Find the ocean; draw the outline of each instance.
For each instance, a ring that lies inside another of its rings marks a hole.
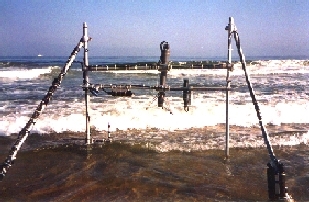
[[[244,74],[238,61],[230,75],[232,90],[229,97],[230,149],[230,161],[225,161],[225,92],[193,92],[190,111],[184,111],[182,92],[166,92],[164,108],[157,108],[156,90],[132,89],[133,97],[113,97],[100,90],[97,96],[91,95],[90,104],[91,128],[93,137],[99,140],[107,137],[109,130],[113,143],[104,143],[85,155],[68,145],[84,138],[85,124],[85,106],[83,86],[83,74],[80,63],[76,62],[72,66],[32,130],[29,138],[25,143],[14,164],[0,185],[1,195],[5,200],[20,201],[74,201],[78,200],[105,201],[268,201],[266,168],[269,158],[259,127],[255,109],[250,97]],[[286,168],[286,184],[289,188],[289,192],[296,201],[309,201],[309,119],[307,118],[309,110],[309,63],[307,57],[246,57],[252,62],[247,67],[265,125],[269,132],[276,157],[282,161]],[[50,86],[54,77],[58,76],[68,57],[20,57],[16,56],[8,57],[0,56],[0,138],[2,147],[0,157],[4,160],[18,133],[26,124]],[[155,70],[89,72],[89,82],[93,84],[159,85],[159,72]],[[171,86],[182,87],[184,79],[189,79],[190,84],[201,86],[226,86],[226,70],[173,70],[168,71],[167,84]],[[89,58],[89,65],[119,63],[158,62],[159,56],[125,57],[93,56]],[[171,61],[187,62],[198,61],[226,61],[220,57],[209,58],[187,57],[171,57]],[[83,61],[82,56],[78,56],[75,61]]]

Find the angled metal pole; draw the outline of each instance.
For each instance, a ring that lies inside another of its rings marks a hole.
[[[64,77],[68,71],[81,47],[82,47],[83,43],[80,41],[74,49],[71,54],[68,60],[57,77],[53,79],[52,85],[50,86],[48,91],[39,104],[24,128],[19,132],[18,137],[14,144],[9,152],[9,154],[6,159],[0,167],[0,181],[5,176],[8,170],[15,160],[18,152],[21,149],[22,145],[26,140],[29,135],[32,128],[35,124],[42,113],[44,109],[49,103],[53,95],[57,89],[60,85]]]
[[[284,165],[275,157],[266,127],[264,127],[260,110],[257,99],[252,86],[249,75],[246,68],[245,56],[242,52],[239,36],[235,25],[233,31],[237,49],[243,69],[245,73],[246,80],[248,87],[251,99],[256,111],[259,122],[260,127],[264,141],[267,147],[268,152],[271,160],[267,165],[268,167],[267,172],[268,188],[269,200],[275,200],[294,201],[288,193],[288,189],[285,185],[285,172]]]

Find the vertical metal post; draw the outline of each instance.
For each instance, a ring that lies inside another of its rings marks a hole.
[[[226,159],[230,158],[229,157],[229,91],[226,91]],[[230,86],[230,81],[228,80],[229,78],[229,70],[227,70],[227,82],[226,87],[229,88]]]
[[[87,27],[86,22],[84,22],[83,27],[83,36],[82,40],[84,44],[84,55],[83,74],[83,80],[84,78],[83,84],[84,84],[86,88],[84,88],[85,92],[85,98],[86,116],[86,135],[85,142],[87,145],[91,144],[90,124],[90,118],[88,104],[90,101],[90,96],[88,92],[88,88],[87,88],[89,83],[88,80],[88,74],[87,70],[88,64],[88,43],[87,45],[88,40],[87,31]]]
[[[228,115],[229,107],[229,91],[226,91],[226,149],[225,147],[226,155],[226,159],[230,158],[229,157],[229,113]],[[230,17],[229,20],[229,24],[226,28],[226,29],[228,32],[228,66],[231,66],[231,53],[232,49],[231,46],[231,42],[232,34],[234,30],[234,21],[233,17]],[[229,72],[229,68],[227,68],[227,72],[226,83],[227,81],[226,87],[230,87]]]
[[[159,65],[161,66],[159,72],[160,70],[160,86],[163,87],[165,86],[167,78],[168,67],[170,52],[169,47],[170,49],[168,42],[162,41],[160,44],[160,48],[161,52],[160,61],[161,64]],[[159,92],[158,101],[158,107],[162,107],[163,108],[164,99],[165,95],[165,93],[166,92],[163,91]]]
[[[191,91],[184,90],[183,93],[184,109],[185,111],[189,111],[189,106],[187,105],[191,105]],[[190,87],[189,84],[189,79],[184,79],[183,87],[185,88],[189,88]]]
[[[108,121],[108,139],[111,138],[110,131],[110,125]]]

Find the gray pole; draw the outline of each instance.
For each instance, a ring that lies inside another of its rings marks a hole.
[[[88,104],[90,102],[90,98],[88,92],[88,74],[87,70],[88,62],[88,43],[87,45],[88,40],[87,31],[87,27],[86,22],[84,22],[83,27],[83,40],[82,38],[84,45],[84,59],[83,72],[83,76],[84,80],[83,82],[86,87],[84,90],[85,90],[85,97],[86,115],[86,136],[85,143],[87,144],[91,144],[90,124],[90,118]]]
[[[62,69],[58,76],[59,77],[54,78],[54,80],[48,91],[48,92],[43,98],[28,122],[27,123],[25,127],[19,132],[18,137],[14,144],[9,152],[9,154],[6,159],[0,167],[0,181],[5,176],[9,168],[10,167],[11,167],[15,160],[17,155],[17,152],[21,149],[22,145],[26,140],[32,128],[35,124],[42,113],[44,109],[48,104],[57,88],[59,87],[64,77],[69,70],[76,56],[83,44],[81,40],[74,49],[65,65]]]
[[[225,147],[226,153],[226,159],[230,158],[229,157],[229,116],[228,112],[229,108],[229,91],[226,91],[226,149]],[[230,17],[229,20],[229,24],[227,28],[226,28],[228,32],[228,64],[230,67],[231,63],[231,40],[232,34],[234,30],[234,21],[233,17]],[[226,79],[227,83],[227,87],[230,87],[229,74],[229,69],[227,69],[227,75]]]

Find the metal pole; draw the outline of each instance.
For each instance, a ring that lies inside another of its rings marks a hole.
[[[161,55],[160,58],[161,63],[160,65],[161,67],[159,71],[160,71],[160,86],[163,87],[166,85],[167,76],[169,59],[170,53],[170,49],[169,51],[170,46],[169,46],[168,42],[162,41],[160,44]],[[165,95],[165,93],[164,91],[160,91],[158,95],[158,107],[162,107],[163,108],[164,99]]]
[[[9,152],[9,154],[6,159],[1,166],[1,163],[0,166],[0,182],[6,174],[9,168],[10,167],[11,167],[15,160],[18,152],[21,149],[22,145],[26,140],[32,128],[35,124],[42,113],[45,107],[47,106],[56,90],[60,85],[64,77],[69,70],[76,56],[83,44],[81,40],[74,49],[65,65],[62,69],[58,76],[59,77],[54,78],[52,84],[49,89],[47,94],[45,95],[27,123],[25,127],[19,132],[18,137],[14,144]]]
[[[86,145],[91,144],[90,123],[90,118],[88,104],[90,101],[90,97],[88,92],[88,88],[87,88],[89,84],[88,79],[88,74],[87,70],[88,62],[88,43],[87,45],[88,40],[87,31],[87,27],[86,22],[84,22],[83,27],[83,36],[82,40],[84,44],[84,57],[83,72],[83,76],[84,80],[83,82],[86,87],[84,90],[85,90],[85,97],[86,115],[86,136],[85,143],[88,144]]]
[[[228,115],[229,107],[229,91],[226,91],[226,149],[225,147],[226,155],[226,159],[230,158],[229,157],[229,113]],[[226,28],[228,31],[228,64],[230,67],[231,63],[231,52],[232,48],[231,47],[231,43],[232,33],[234,29],[234,20],[231,16],[229,19],[229,24],[227,28]],[[229,74],[229,69],[227,69],[227,78],[226,76],[227,87],[230,87]]]
[[[226,159],[230,158],[229,157],[229,112],[228,114],[229,110],[229,91],[226,91]],[[230,82],[231,81],[227,80],[227,87],[230,87]],[[229,70],[227,70],[227,79],[229,79]]]

